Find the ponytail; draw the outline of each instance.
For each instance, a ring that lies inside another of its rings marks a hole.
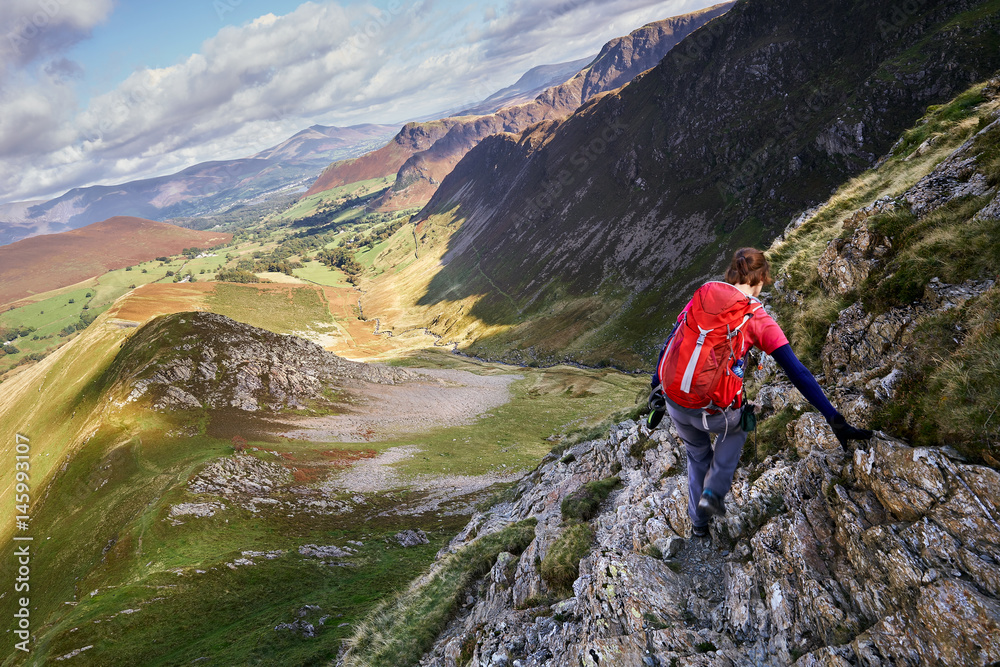
[[[725,274],[725,281],[731,284],[744,284],[755,286],[759,284],[768,285],[773,282],[770,273],[770,267],[762,251],[754,248],[742,248],[735,253],[730,266]]]

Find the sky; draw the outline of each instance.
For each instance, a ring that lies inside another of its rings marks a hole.
[[[76,186],[117,183],[171,173],[202,161],[245,157],[278,143],[310,125],[397,124],[485,99],[534,66],[570,61],[596,54],[605,42],[647,23],[715,4],[704,0],[498,0],[471,3],[452,0],[370,0],[366,2],[275,0],[1,0],[0,11],[0,85],[0,203],[53,198]]]

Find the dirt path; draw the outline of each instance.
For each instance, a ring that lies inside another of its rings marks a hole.
[[[413,370],[422,377],[418,380],[395,385],[369,385],[352,391],[356,413],[304,418],[291,423],[296,427],[278,435],[289,438],[317,442],[337,442],[356,443],[386,440],[403,435],[419,433],[433,428],[465,425],[474,423],[478,416],[510,401],[510,384],[524,376],[518,375],[504,375],[482,376],[465,371],[445,369]]]
[[[329,495],[341,491],[360,494],[395,490],[404,488],[415,491],[427,492],[418,505],[396,508],[393,513],[413,515],[442,510],[445,505],[450,505],[457,499],[481,492],[494,485],[519,479],[524,473],[518,472],[507,475],[487,474],[475,476],[463,475],[423,475],[408,477],[401,476],[393,466],[414,456],[422,451],[418,446],[410,445],[390,448],[376,458],[362,460],[354,464],[350,469],[329,478],[319,487]],[[451,508],[451,511],[461,511],[468,508]]]

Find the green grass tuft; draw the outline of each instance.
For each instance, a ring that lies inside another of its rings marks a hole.
[[[563,519],[567,521],[588,521],[595,516],[600,505],[607,497],[613,489],[620,485],[620,480],[617,476],[589,482],[585,484],[579,489],[573,492],[562,501],[561,508]]]
[[[788,426],[802,415],[806,411],[797,409],[791,406],[785,406],[784,408],[759,423],[754,437],[758,443],[758,457],[762,458],[791,449],[791,442],[788,435]]]
[[[967,302],[963,307],[946,311],[922,323],[915,332],[911,350],[912,359],[901,382],[896,398],[876,415],[874,425],[902,436],[923,447],[948,443],[973,460],[979,460],[1000,469],[1000,396],[1000,324],[1000,289],[993,288],[977,299]]]
[[[386,665],[404,667],[415,664],[428,649],[453,616],[464,593],[475,580],[488,572],[501,552],[520,554],[534,538],[536,520],[530,519],[510,526],[496,533],[481,537],[450,556],[436,572],[400,594],[396,598],[381,605],[368,616],[348,642],[349,649],[344,658],[345,667],[380,667]]]
[[[556,594],[567,597],[571,595],[572,585],[579,575],[579,562],[589,551],[594,538],[594,531],[588,524],[574,522],[564,527],[558,538],[549,548],[541,563],[540,572],[543,579]]]
[[[994,277],[1000,264],[1000,220],[975,220],[974,215],[991,200],[987,197],[964,197],[951,202],[919,220],[911,214],[898,214],[877,220],[878,229],[892,232],[894,255],[883,270],[871,274],[861,290],[865,307],[870,312],[881,313],[893,308],[907,305],[921,298],[928,283],[936,276],[949,285],[967,280]]]

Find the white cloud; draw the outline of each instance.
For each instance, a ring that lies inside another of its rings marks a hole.
[[[4,30],[0,44],[0,72],[27,64],[45,56],[58,53],[89,35],[91,29],[103,21],[109,14],[112,8],[112,0],[4,0],[0,5],[0,24]]]
[[[202,45],[200,52],[171,67],[136,71],[112,91],[91,99],[86,109],[78,110],[71,80],[78,71],[69,60],[53,60],[30,76],[24,66],[30,59],[55,58],[60,47],[53,37],[46,42],[38,32],[38,50],[3,62],[18,64],[0,93],[0,181],[9,185],[0,195],[5,200],[49,195],[73,186],[135,179],[170,172],[198,161],[245,156],[278,142],[312,122],[343,124],[403,120],[486,97],[533,66],[593,54],[603,42],[647,22],[709,4],[692,0],[511,0],[486,9],[426,1],[408,4],[397,0],[384,12],[369,5],[305,4],[286,16],[265,15],[245,25],[225,27]],[[48,29],[66,28],[66,46],[106,16],[112,0],[5,0],[0,19],[25,16],[42,4],[57,8]]]

